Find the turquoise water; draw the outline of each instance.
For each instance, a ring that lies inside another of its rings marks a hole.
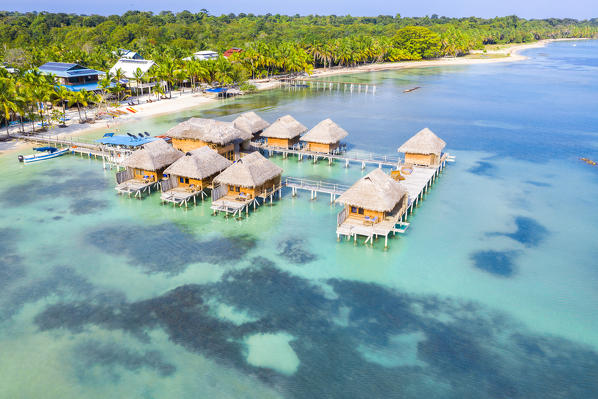
[[[270,121],[289,112],[308,127],[329,116],[348,130],[351,149],[391,155],[412,134],[427,125],[448,143],[447,150],[456,156],[411,218],[408,233],[391,239],[386,252],[380,239],[371,247],[335,239],[336,208],[325,195],[312,202],[306,192],[265,206],[242,221],[211,216],[208,202],[187,210],[161,206],[156,194],[142,201],[119,197],[114,193],[114,171],[103,171],[101,162],[69,156],[44,163],[22,166],[13,154],[0,157],[1,179],[0,346],[0,398],[109,398],[239,398],[390,397],[413,398],[590,398],[598,393],[598,207],[598,169],[578,160],[581,156],[598,159],[598,41],[556,43],[526,52],[530,60],[518,63],[382,72],[332,78],[377,83],[376,95],[345,91],[279,90],[131,124],[121,130],[160,132],[193,115],[229,120],[251,108]],[[350,184],[371,169],[274,158],[287,174]],[[423,88],[406,95],[401,91],[415,85]]]

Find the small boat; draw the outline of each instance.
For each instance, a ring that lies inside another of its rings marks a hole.
[[[28,163],[40,161],[58,157],[64,155],[69,152],[69,148],[62,149],[60,150],[54,147],[39,147],[32,149],[41,153],[40,154],[26,155],[27,156],[19,155],[18,160],[24,163]]]
[[[418,86],[416,87],[404,90],[403,89],[403,93],[408,93],[416,90],[422,87]]]

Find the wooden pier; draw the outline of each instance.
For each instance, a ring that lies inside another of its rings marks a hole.
[[[375,95],[377,85],[369,83],[338,81],[331,81],[308,78],[286,78],[280,80],[291,87],[309,86],[309,88],[335,90],[340,91],[340,90],[353,92],[354,91],[366,93],[370,92]]]
[[[287,158],[289,154],[293,155],[297,155],[299,162],[306,158],[311,158],[315,164],[321,159],[327,160],[330,165],[336,160],[344,163],[347,168],[351,162],[360,164],[362,169],[365,169],[366,165],[375,165],[379,167],[397,167],[402,159],[398,156],[390,155],[382,155],[371,153],[364,153],[356,152],[350,153],[346,152],[326,154],[326,153],[315,152],[296,147],[289,149],[272,146],[257,142],[252,142],[252,145],[257,149],[271,156],[277,153],[282,154],[283,158]]]
[[[130,169],[126,169],[116,173],[117,186],[115,188],[118,194],[128,195],[130,198],[132,194],[136,198],[141,199],[144,194],[151,194],[152,189],[156,190],[160,189],[161,181],[135,179]]]
[[[102,159],[104,169],[113,167],[120,168],[124,159],[133,151],[126,149],[120,149],[111,147],[107,147],[93,141],[88,141],[82,138],[75,140],[71,138],[58,137],[58,135],[42,135],[38,134],[29,136],[29,135],[18,134],[13,136],[20,140],[34,144],[53,146],[59,148],[69,148],[72,154],[95,159]]]
[[[329,182],[312,180],[293,177],[286,177],[284,180],[284,186],[291,188],[292,196],[296,196],[298,190],[302,190],[309,191],[311,195],[311,199],[317,199],[317,193],[330,194],[330,203],[333,203],[337,196],[341,194],[349,188],[349,186]]]

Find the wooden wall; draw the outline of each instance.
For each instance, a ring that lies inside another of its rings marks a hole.
[[[360,208],[351,206],[348,207],[349,212],[348,216],[354,218],[364,219],[365,220],[366,215],[367,216],[371,218],[376,217],[378,217],[378,222],[383,220],[385,216],[385,212],[381,212],[367,209],[363,209],[363,214],[360,214],[359,211]]]
[[[419,154],[405,153],[405,163],[414,164],[414,165],[433,166],[438,164],[439,160],[439,156],[432,154]]]
[[[228,185],[228,195],[235,196],[241,194],[239,193],[244,193],[254,198],[268,190],[272,190],[273,186],[276,187],[280,184],[281,176],[278,176],[269,180],[262,185],[254,188],[250,188],[238,186]]]
[[[182,187],[186,188],[190,186],[193,183],[194,187],[198,187],[202,189],[210,183],[205,180],[209,180],[207,179],[202,179],[204,180],[198,179],[186,178],[182,176],[175,176],[177,184],[178,187]],[[181,179],[183,179],[182,183]]]
[[[327,144],[308,142],[307,145],[309,151],[324,153],[330,153],[335,150],[338,146],[338,143]]]
[[[150,177],[153,181],[157,181],[161,180],[162,175],[161,171],[148,171],[140,169],[134,168],[136,169],[133,169],[134,174],[134,178],[140,180],[144,180],[144,176],[150,176]]]
[[[276,147],[285,148],[289,148],[295,144],[299,142],[299,137],[295,137],[297,138],[289,139],[271,138],[267,138],[267,141],[268,145]]]

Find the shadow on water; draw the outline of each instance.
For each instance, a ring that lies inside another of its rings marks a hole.
[[[374,284],[337,280],[326,280],[337,296],[331,299],[307,280],[279,270],[268,260],[255,258],[248,269],[227,271],[219,283],[181,286],[155,298],[137,302],[113,305],[88,302],[60,303],[49,306],[35,317],[35,321],[40,330],[65,329],[77,332],[88,326],[125,331],[147,342],[149,329],[162,328],[175,343],[260,379],[276,388],[287,397],[302,398],[326,397],[343,398],[349,391],[354,398],[420,398],[423,392],[428,397],[468,398],[473,391],[478,398],[538,398],[591,397],[598,389],[598,354],[586,347],[562,339],[535,335],[502,314],[470,303],[429,296],[418,296],[386,289]],[[253,366],[246,361],[245,336],[283,332],[294,336],[289,344],[301,363],[292,374],[281,374],[274,369]],[[116,362],[126,367],[153,367],[161,376],[171,369],[158,359],[148,361],[144,355],[127,354],[124,359],[110,349],[93,356],[93,363],[107,367]],[[385,367],[383,359],[374,362],[376,356],[392,356],[395,341],[414,336],[421,338],[406,344],[416,357],[412,364]],[[215,317],[209,308],[208,299],[260,317],[240,325]],[[374,352],[364,355],[363,348],[377,348]],[[345,322],[337,322],[339,313],[344,313]]]

